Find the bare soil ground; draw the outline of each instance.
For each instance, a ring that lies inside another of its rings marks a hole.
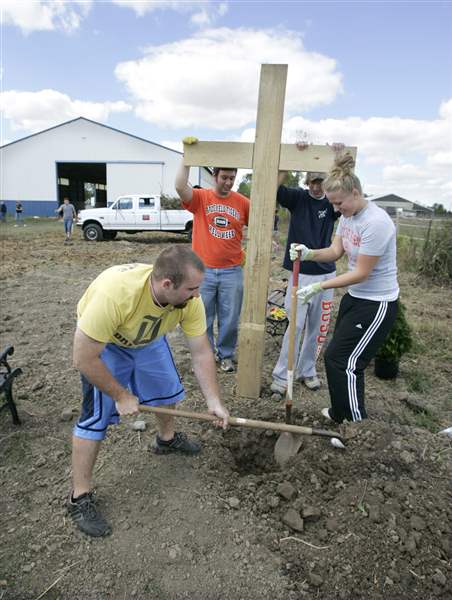
[[[79,379],[70,362],[76,303],[90,281],[107,266],[135,261],[151,262],[166,243],[186,243],[183,238],[167,235],[118,236],[117,241],[91,244],[76,238],[72,246],[63,246],[60,228],[45,232],[30,227],[28,231],[3,233],[1,277],[1,349],[11,344],[16,348],[10,364],[22,367],[24,374],[15,381],[15,393],[22,426],[14,426],[7,411],[0,412],[0,600],[76,599],[93,600],[137,598],[163,600],[348,599],[423,600],[452,597],[452,442],[436,432],[452,424],[451,374],[452,370],[452,323],[448,309],[451,289],[431,287],[402,272],[400,279],[403,297],[416,337],[416,349],[402,360],[400,378],[389,382],[377,380],[369,367],[367,375],[367,403],[371,419],[362,424],[343,426],[348,450],[340,452],[320,438],[306,438],[299,454],[282,471],[272,462],[276,434],[233,429],[223,433],[198,422],[180,420],[181,429],[202,439],[204,448],[199,458],[157,457],[147,450],[155,430],[151,417],[145,432],[133,431],[128,423],[112,428],[100,454],[95,473],[98,496],[114,530],[110,538],[93,540],[74,530],[65,513],[65,502],[70,486],[70,436],[80,403]],[[283,421],[284,411],[267,390],[282,338],[267,336],[263,394],[256,402],[236,397],[234,375],[219,374],[226,404],[234,416]],[[192,374],[187,347],[182,335],[175,331],[169,340],[187,392],[184,407],[203,411],[204,404]],[[319,409],[329,403],[325,386],[316,394],[296,385],[295,422],[319,426]],[[271,283],[277,288],[283,275],[280,255],[275,255]],[[294,517],[304,519],[302,532],[289,525]]]

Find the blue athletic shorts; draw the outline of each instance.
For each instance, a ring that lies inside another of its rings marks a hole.
[[[116,379],[125,387],[138,397],[140,403],[155,406],[179,403],[184,397],[185,393],[170,350],[166,338],[163,336],[143,347],[130,349],[111,344],[106,345],[100,356],[102,360]],[[82,386],[83,396],[82,413],[73,431],[74,435],[81,438],[93,440],[103,440],[109,425],[119,423],[120,419],[115,403],[111,397],[102,392],[82,376]]]

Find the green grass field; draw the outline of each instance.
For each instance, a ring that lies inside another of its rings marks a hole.
[[[0,224],[0,239],[14,237],[29,237],[32,235],[51,234],[56,234],[59,232],[64,236],[64,232],[62,220],[55,218],[38,218],[30,217],[26,218],[17,225],[14,219],[10,217],[6,222]],[[78,231],[74,226],[74,234]]]

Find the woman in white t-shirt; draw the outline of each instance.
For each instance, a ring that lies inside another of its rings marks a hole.
[[[359,179],[353,172],[354,160],[348,153],[337,158],[324,184],[326,195],[336,211],[342,214],[332,245],[328,248],[313,250],[303,245],[292,244],[290,257],[294,260],[299,254],[302,260],[313,260],[319,262],[336,261],[345,253],[348,258],[348,272],[330,279],[301,288],[297,295],[303,304],[308,303],[312,297],[326,289],[348,287],[348,292],[342,297],[333,337],[325,354],[325,364],[331,401],[331,408],[322,409],[323,416],[340,423],[345,419],[359,422],[367,416],[364,404],[364,371],[391,329],[396,318],[399,289],[397,279],[396,250],[396,229],[391,219],[385,211],[364,197]]]

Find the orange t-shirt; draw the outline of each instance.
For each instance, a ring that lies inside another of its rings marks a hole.
[[[249,199],[236,192],[231,191],[227,197],[218,196],[213,189],[193,189],[192,202],[182,204],[184,208],[193,213],[194,217],[193,224],[192,246],[194,251],[202,260],[207,268],[224,268],[237,266],[241,264],[243,257],[241,244],[244,226],[248,224],[249,208]]]

